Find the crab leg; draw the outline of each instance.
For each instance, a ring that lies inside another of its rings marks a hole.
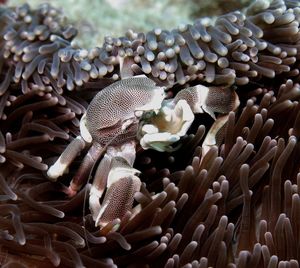
[[[50,180],[55,181],[56,181],[58,177],[62,176],[67,170],[67,169],[80,152],[87,146],[87,144],[84,139],[80,136],[77,136],[66,148],[61,155],[53,165],[48,169],[47,174]]]
[[[103,147],[98,144],[99,143],[94,143],[90,148],[88,152],[81,163],[79,168],[74,176],[66,193],[70,197],[74,196],[77,192],[87,181],[91,170],[94,164],[101,156],[103,152]]]
[[[112,158],[109,154],[105,153],[104,157],[103,157],[98,166],[95,174],[94,179],[89,195],[89,207],[94,221],[96,221],[96,219],[101,208],[100,201],[100,199],[104,192],[106,188],[108,176]]]
[[[89,133],[86,127],[86,112],[82,117],[80,121],[80,131],[81,135],[77,136],[66,148],[61,155],[53,165],[48,169],[47,174],[50,180],[55,181],[67,171],[67,169],[73,161],[80,153],[83,149],[84,149],[92,142],[92,138]]]
[[[208,152],[211,147],[216,145],[220,145],[222,140],[223,140],[226,128],[226,124],[228,120],[229,115],[227,114],[225,115],[219,116],[210,128],[203,142],[202,147],[202,155],[204,155]]]

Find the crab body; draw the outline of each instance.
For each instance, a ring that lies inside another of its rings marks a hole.
[[[80,124],[80,135],[73,140],[54,164],[48,170],[47,175],[51,180],[55,180],[66,172],[68,167],[76,157],[85,148],[89,149],[82,161],[81,165],[72,179],[69,188],[64,191],[69,197],[74,196],[77,192],[87,181],[92,168],[101,156],[104,155],[97,169],[90,192],[90,209],[97,225],[104,225],[115,218],[122,217],[124,213],[131,207],[134,193],[139,190],[141,183],[137,176],[139,172],[133,168],[135,157],[136,134],[138,127],[139,119],[144,112],[151,111],[158,112],[165,97],[164,87],[155,86],[155,82],[144,76],[135,76],[118,81],[105,88],[96,95],[91,102],[85,114],[82,116]],[[103,201],[104,203],[100,206],[100,199],[107,187],[109,187]],[[111,204],[115,204],[112,210]]]
[[[89,106],[86,113],[86,126],[94,141],[97,141],[99,144],[104,145],[108,143],[112,144],[119,144],[131,139],[136,136],[136,128],[138,121],[139,113],[148,110],[158,110],[165,95],[162,87],[157,87],[152,80],[144,76],[136,76],[118,81],[103,89],[94,97]]]
[[[65,192],[72,197],[87,181],[92,168],[99,158],[102,158],[96,170],[89,196],[89,206],[96,226],[103,226],[117,218],[122,218],[131,207],[133,203],[135,193],[140,190],[141,182],[138,177],[139,171],[133,168],[136,155],[135,147],[139,143],[143,149],[154,149],[158,151],[170,151],[174,150],[172,145],[185,135],[194,120],[194,114],[206,112],[216,120],[215,113],[221,113],[225,114],[237,107],[238,99],[234,91],[230,87],[210,88],[200,85],[182,90],[172,99],[166,99],[165,88],[156,86],[155,82],[144,76],[135,76],[125,78],[110,85],[96,94],[89,105],[86,112],[82,117],[80,124],[80,131],[81,135],[72,141],[53,166],[49,168],[48,175],[53,181],[63,174],[78,154],[85,148],[89,148],[77,172],[71,182],[69,188]],[[222,126],[217,118],[214,129],[219,130]],[[213,140],[213,134],[207,137],[209,141]],[[101,204],[100,200],[106,190],[106,193]]]

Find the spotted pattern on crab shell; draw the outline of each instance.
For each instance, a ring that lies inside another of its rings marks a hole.
[[[153,109],[159,109],[164,96],[164,88],[156,86],[152,80],[146,77],[131,77],[114,83],[100,91],[93,99],[88,107],[86,116],[87,120],[87,127],[94,141],[96,141],[103,146],[109,142],[111,145],[123,143],[130,139],[136,130],[138,121],[134,112],[145,109],[144,107],[148,105],[150,109],[149,103],[153,103]],[[122,129],[127,120],[129,121],[129,129]]]

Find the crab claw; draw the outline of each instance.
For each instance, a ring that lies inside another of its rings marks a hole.
[[[215,121],[216,118],[215,113],[226,114],[236,109],[239,105],[239,100],[238,96],[234,90],[230,87],[226,86],[212,87],[208,87],[201,85],[196,85],[196,86],[188,88],[182,90],[175,96],[174,101],[176,102],[180,100],[184,99],[188,102],[192,109],[195,114],[200,113],[206,113],[210,115]]]
[[[126,212],[132,208],[135,193],[140,190],[141,185],[141,181],[136,175],[140,173],[139,171],[131,167],[125,159],[121,157],[116,157],[111,160],[111,165],[107,180],[107,191],[105,195],[99,212],[95,221],[95,226],[99,226],[103,227],[108,223],[118,218],[120,219],[124,216]]]
[[[229,115],[230,111],[235,111],[238,107],[240,103],[239,98],[237,94],[234,89],[228,86],[211,87],[207,87],[202,85],[198,85],[193,87],[187,88],[182,90],[175,96],[174,101],[176,103],[182,100],[186,100],[190,105],[192,110],[195,114],[204,112],[208,114],[215,120],[208,133],[207,134],[202,146],[203,150],[203,155],[205,155],[212,146],[219,145],[224,137],[225,130]],[[216,118],[215,113],[219,114]]]
[[[104,227],[106,224],[123,217],[127,211],[132,209],[135,193],[140,190],[141,182],[137,175],[139,175],[140,171],[132,167],[135,159],[136,153],[135,149],[136,143],[135,141],[131,141],[119,146],[109,146],[104,156],[101,160],[96,171],[89,195],[89,205],[92,216],[96,226]],[[99,201],[105,192],[105,194],[102,202]]]
[[[194,115],[189,105],[186,100],[180,100],[175,104],[172,102],[165,102],[163,106],[157,114],[151,114],[149,118],[145,118],[141,125],[138,133],[138,137],[141,145],[143,149],[154,149],[161,152],[169,151],[173,151],[177,148],[171,147],[174,143],[180,140],[180,138],[186,134],[194,119]]]

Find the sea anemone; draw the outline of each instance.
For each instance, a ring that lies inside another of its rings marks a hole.
[[[270,5],[265,1],[257,1],[247,9],[246,13],[234,12],[219,17],[214,24],[206,24],[201,20],[172,31],[154,30],[145,34],[130,31],[122,38],[107,38],[102,46],[88,51],[75,46],[72,40],[77,30],[65,24],[59,11],[45,4],[35,11],[27,5],[14,9],[2,8],[0,19],[1,38],[0,137],[0,264],[4,267],[155,267],[299,267],[300,257],[300,132],[299,35],[300,2],[275,0]],[[204,152],[202,146],[203,139],[213,124],[213,118],[204,114],[197,114],[186,135],[178,141],[179,149],[162,152],[151,150],[138,150],[134,168],[141,171],[141,190],[136,194],[132,210],[128,210],[121,219],[114,219],[101,229],[97,227],[86,204],[87,194],[91,186],[88,182],[74,197],[69,198],[63,193],[81,163],[82,155],[70,165],[68,174],[64,174],[59,182],[50,182],[45,172],[79,133],[79,121],[97,92],[121,77],[123,69],[130,75],[145,74],[159,84],[167,86],[170,98],[175,96],[183,88],[196,84],[232,86],[241,100],[238,109],[228,113],[225,124],[216,135],[216,144]]]

